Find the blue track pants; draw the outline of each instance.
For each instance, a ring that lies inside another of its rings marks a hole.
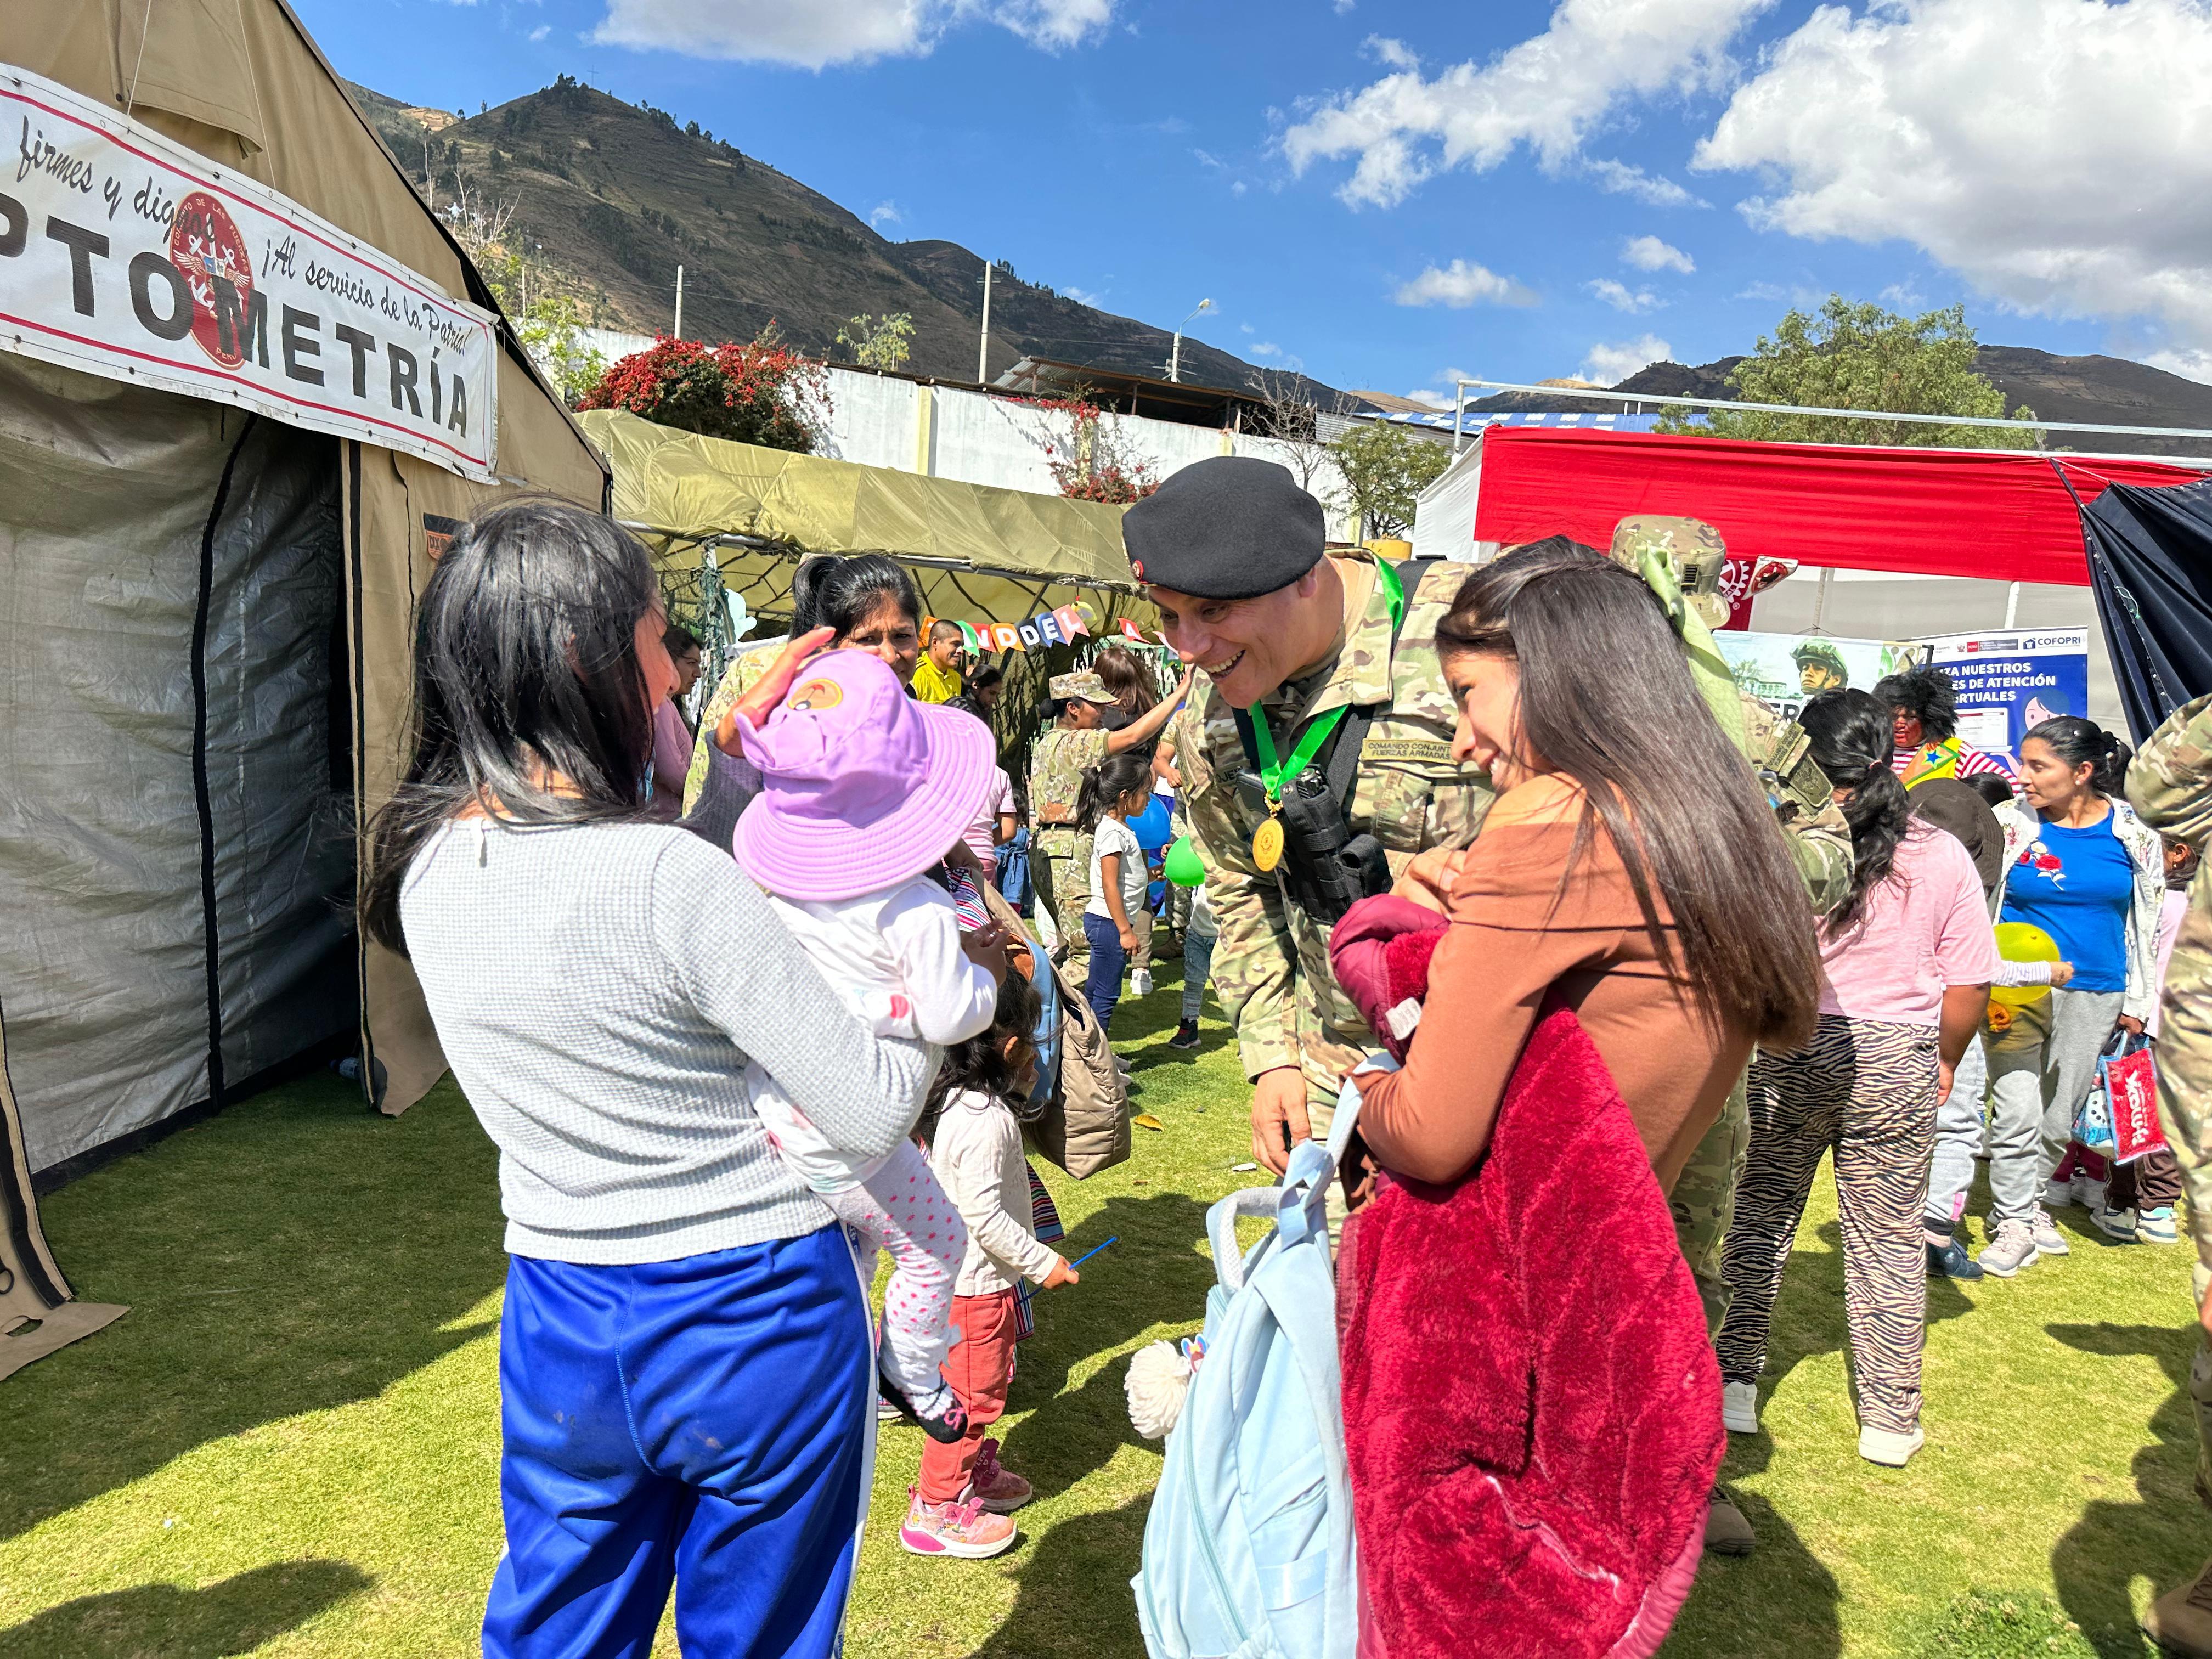
[[[485,1617],[483,1651],[494,1659],[646,1659],[673,1582],[678,1634],[687,1659],[827,1659],[836,1651],[853,1565],[871,1383],[868,1318],[849,1248],[837,1226],[803,1237],[653,1264],[611,1267],[512,1257],[501,1328],[502,1502],[508,1550],[495,1571]]]

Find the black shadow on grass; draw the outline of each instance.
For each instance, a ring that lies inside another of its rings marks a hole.
[[[369,1588],[374,1579],[347,1562],[312,1559],[272,1564],[195,1590],[159,1582],[58,1605],[0,1634],[0,1652],[33,1656],[68,1656],[70,1659],[200,1659],[200,1656],[246,1654]]]
[[[1069,1517],[1043,1534],[1021,1569],[1015,1604],[998,1629],[975,1650],[975,1659],[1142,1659],[1144,1650],[1129,1583],[1139,1565],[1143,1532],[1151,1499],[1147,1494],[1109,1512]]]
[[[1115,1197],[1085,1222],[1061,1246],[1073,1255],[1111,1236],[1121,1242],[1085,1267],[1080,1285],[1038,1296],[1036,1334],[1019,1348],[1012,1403],[1018,1409],[1042,1401],[1006,1438],[1005,1461],[1046,1497],[1062,1492],[1108,1462],[1121,1445],[1142,1443],[1128,1419],[1124,1388],[1127,1360],[1111,1359],[1076,1391],[1066,1389],[1073,1368],[1091,1355],[1118,1349],[1155,1325],[1195,1326],[1202,1321],[1214,1267],[1194,1247],[1204,1237],[1205,1206],[1180,1194],[1163,1193],[1148,1198]]]
[[[1662,1652],[1668,1659],[1831,1659],[1842,1653],[1837,1582],[1779,1510],[1760,1494],[1729,1484],[1727,1490],[1754,1530],[1757,1547],[1747,1559],[1704,1555],[1692,1590]],[[1730,1436],[1723,1480],[1765,1471],[1771,1457],[1772,1443],[1764,1432],[1754,1437]]]
[[[129,1317],[9,1379],[0,1441],[0,1537],[14,1536],[207,1443],[280,1419],[368,1398],[492,1328],[492,1322],[456,1324],[502,1282],[505,1267],[495,1151],[450,1082],[397,1121],[365,1110],[356,1091],[325,1075],[291,1081],[52,1194],[41,1202],[47,1231],[82,1296],[131,1304]]]
[[[1790,1258],[1772,1318],[1766,1367],[1761,1377],[1762,1400],[1767,1399],[1796,1365],[1807,1358],[1849,1348],[1844,1304],[1844,1264],[1839,1223],[1832,1221],[1822,1224],[1818,1235],[1829,1248],[1826,1255],[1796,1249]],[[1928,1281],[1925,1321],[1930,1325],[1972,1312],[1975,1304],[1953,1279],[1933,1278]]]
[[[2154,1650],[2136,1626],[2129,1589],[2133,1575],[2147,1573],[2160,1593],[2196,1573],[2206,1553],[2206,1528],[2192,1486],[2198,1441],[2186,1381],[2199,1336],[2196,1328],[2052,1324],[2047,1334],[2067,1346],[2094,1355],[2148,1355],[2157,1360],[2173,1388],[2151,1419],[2155,1442],[2138,1450],[2132,1463],[2136,1492],[2131,1501],[2093,1499],[2051,1550],[2052,1572],[2061,1601],[2101,1659],[2136,1659]],[[2063,1423],[2041,1425],[2059,1459],[2053,1468],[2063,1470]]]

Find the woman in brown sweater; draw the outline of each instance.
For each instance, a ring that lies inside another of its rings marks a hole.
[[[1802,1043],[1814,1024],[1819,976],[1810,908],[1764,792],[1699,696],[1663,604],[1637,575],[1590,549],[1557,538],[1510,553],[1468,578],[1437,636],[1459,712],[1454,757],[1487,770],[1500,793],[1472,848],[1416,859],[1398,890],[1443,911],[1450,925],[1431,961],[1425,1011],[1401,1072],[1363,1079],[1359,1135],[1382,1168],[1431,1184],[1459,1181],[1484,1154],[1508,1079],[1542,1010],[1559,1003],[1573,1007],[1620,1087],[1662,1188],[1668,1189],[1747,1063],[1754,1042],[1787,1050]]]

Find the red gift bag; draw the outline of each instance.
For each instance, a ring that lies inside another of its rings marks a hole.
[[[2157,1086],[2154,1060],[2148,1038],[2130,1037],[2118,1055],[2103,1058],[2100,1063],[2101,1079],[2110,1105],[2115,1148],[2112,1156],[2114,1163],[2128,1163],[2166,1146],[2156,1109]]]

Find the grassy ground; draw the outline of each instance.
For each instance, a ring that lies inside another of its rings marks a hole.
[[[0,1654],[10,1656],[461,1655],[474,1651],[483,1590],[497,1552],[495,1334],[502,1268],[493,1153],[450,1085],[396,1122],[366,1115],[337,1084],[312,1080],[273,1091],[49,1197],[47,1231],[82,1295],[132,1304],[126,1320],[0,1384]],[[1666,1652],[1674,1659],[2143,1655],[2133,1614],[2212,1551],[2212,1527],[2191,1498],[2185,1250],[2108,1247],[2074,1227],[2075,1255],[2007,1283],[1931,1287],[1926,1449],[1906,1471],[1880,1471],[1856,1460],[1841,1347],[1840,1268],[1832,1190],[1808,1213],[1778,1314],[1765,1435],[1736,1443],[1728,1473],[1762,1540],[1749,1560],[1709,1562]],[[1246,1182],[1242,1087],[1215,1022],[1196,1057],[1165,1049],[1176,997],[1166,974],[1160,991],[1116,1019],[1160,1133],[1139,1130],[1133,1160],[1084,1184],[1050,1177],[1077,1249],[1117,1233],[1121,1242],[1042,1305],[1039,1336],[1023,1348],[1005,1457],[1038,1486],[1018,1550],[990,1564],[929,1562],[899,1553],[888,1531],[915,1472],[916,1431],[887,1433],[850,1632],[855,1659],[981,1654],[998,1659],[1132,1659],[1141,1653],[1127,1589],[1159,1458],[1127,1424],[1121,1358],[1147,1339],[1194,1328],[1212,1272],[1201,1244],[1204,1206]]]

